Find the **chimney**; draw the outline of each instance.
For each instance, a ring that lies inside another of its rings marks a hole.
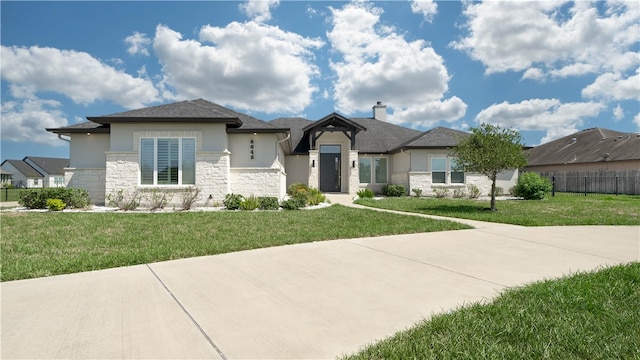
[[[386,105],[383,105],[381,101],[377,101],[376,105],[373,106],[373,118],[382,121],[386,121],[387,117],[386,109]]]

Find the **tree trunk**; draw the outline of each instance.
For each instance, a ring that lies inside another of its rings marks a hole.
[[[493,212],[497,211],[496,206],[496,194],[495,196],[496,188],[496,183],[497,173],[493,173],[491,177],[492,182],[491,189],[491,211]]]

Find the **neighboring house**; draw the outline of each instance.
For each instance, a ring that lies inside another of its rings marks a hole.
[[[44,176],[28,164],[22,160],[11,160],[4,160],[0,166],[2,170],[12,173],[12,184],[18,188],[28,188],[43,187],[44,181]]]
[[[3,172],[3,184],[5,181],[5,172],[11,174],[10,181],[15,187],[24,188],[51,187],[65,187],[64,179],[65,169],[69,164],[69,159],[42,157],[32,157],[28,156],[21,160],[4,160],[0,166]]]
[[[0,168],[0,183],[2,187],[3,187],[8,184],[12,184],[12,178],[13,174],[10,171]]]
[[[549,172],[586,171],[611,171],[640,170],[640,133],[626,133],[597,127],[584,130],[535,147],[527,151],[528,155],[528,164],[524,171],[533,171],[542,173]]]
[[[157,106],[104,116],[87,118],[89,122],[47,130],[70,142],[70,166],[66,169],[65,180],[68,186],[88,189],[94,203],[105,202],[106,197],[119,191],[131,191],[136,188],[155,189],[177,193],[192,185],[198,186],[202,191],[204,203],[222,200],[227,193],[285,198],[287,185],[303,183],[326,192],[336,192],[353,194],[365,187],[379,192],[383,186],[390,183],[406,185],[407,189],[420,188],[427,194],[434,187],[444,186],[454,188],[475,184],[484,194],[490,190],[490,180],[484,176],[457,171],[451,150],[466,133],[444,128],[437,128],[424,133],[386,122],[386,106],[379,103],[373,107],[374,118],[350,118],[334,113],[316,121],[299,118],[282,118],[266,122],[207,101],[200,99]],[[504,174],[499,185],[508,188],[516,182],[516,171]]]

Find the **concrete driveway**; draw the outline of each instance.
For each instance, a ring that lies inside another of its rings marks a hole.
[[[327,359],[357,351],[361,346],[393,334],[432,314],[450,310],[469,302],[490,300],[507,287],[621,263],[640,260],[640,226],[610,227],[605,226],[528,228],[508,225],[476,223],[480,228],[469,230],[331,241],[294,245],[60,276],[2,283],[1,355],[3,359],[27,358],[252,359]]]

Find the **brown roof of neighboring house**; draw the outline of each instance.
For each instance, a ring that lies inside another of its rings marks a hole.
[[[587,163],[619,161],[626,160],[640,160],[640,133],[626,133],[597,127],[587,129],[535,147],[527,151],[528,157],[528,166],[551,165],[575,163]]]

